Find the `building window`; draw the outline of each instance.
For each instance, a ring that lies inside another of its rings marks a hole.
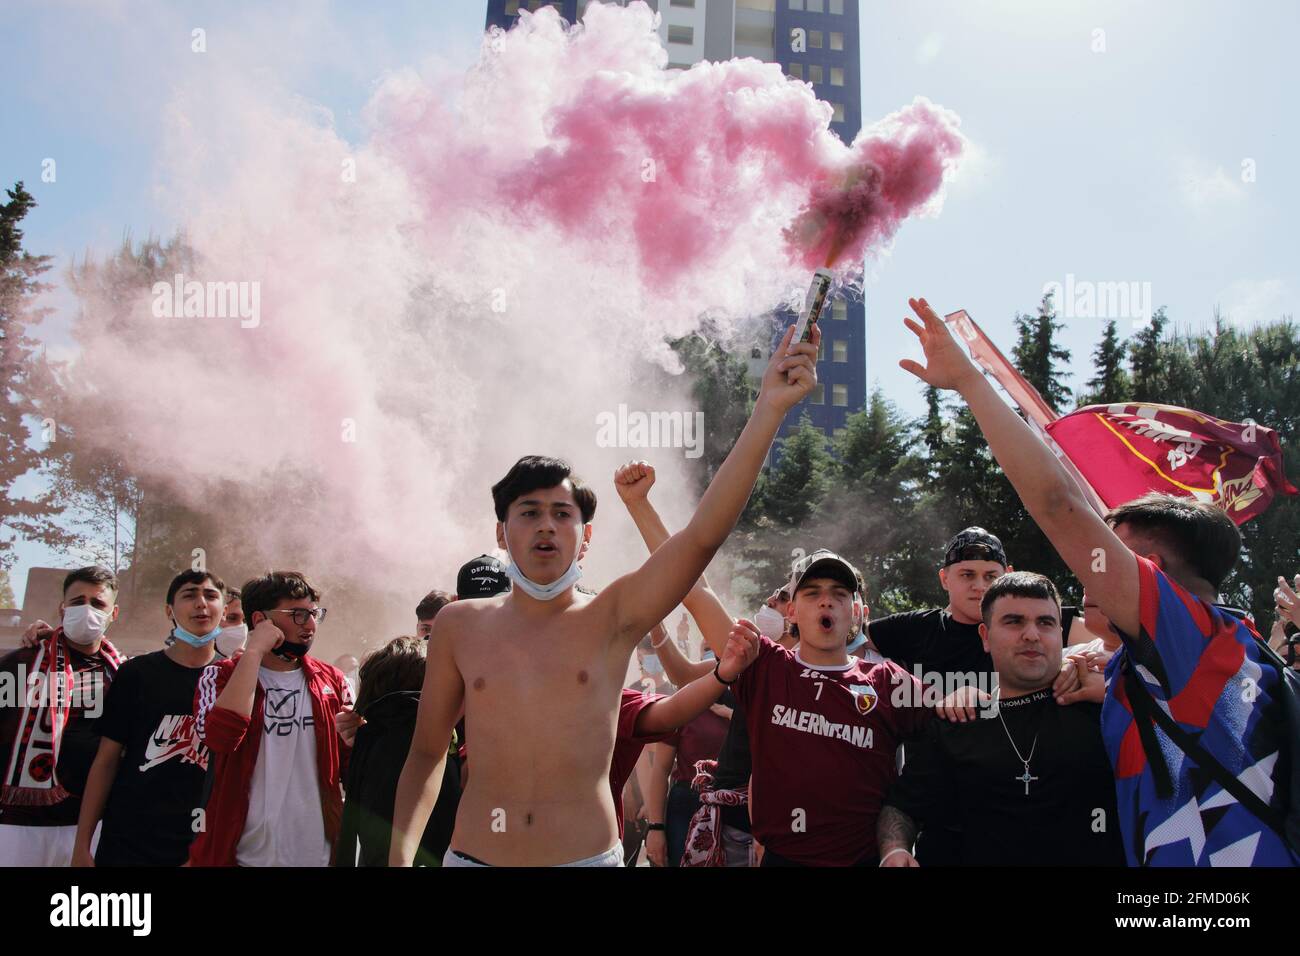
[[[668,66],[668,70],[687,70],[691,69],[692,64],[674,63],[670,62]]]
[[[519,16],[519,0],[506,0],[506,16],[510,17]]]
[[[816,30],[810,30],[808,33],[808,44],[810,49],[821,49],[823,46],[823,35],[822,31]]]
[[[825,360],[825,354],[826,342],[824,336],[818,347],[818,352],[817,361],[820,362]]]
[[[775,0],[736,0],[736,7],[750,9],[767,12],[775,12]]]
[[[834,439],[838,439],[847,434],[847,429],[844,427],[835,427],[832,432],[832,436]]]
[[[773,29],[770,25],[766,26],[753,24],[737,23],[735,29],[735,40],[737,45],[754,46],[769,49],[773,48]]]
[[[789,0],[789,10],[801,11],[804,10],[804,4],[803,0]]]
[[[848,359],[848,344],[846,340],[837,340],[833,341],[832,358],[833,362],[840,363],[847,363]]]
[[[810,12],[820,13],[824,12],[824,4],[823,0],[806,0],[806,9]]]
[[[847,301],[840,299],[832,301],[832,318],[835,320],[847,320]]]
[[[845,72],[843,67],[830,67],[830,84],[833,86],[845,86]]]
[[[688,45],[693,44],[693,27],[681,25],[669,25],[668,32],[668,41],[671,43],[678,43]]]
[[[792,77],[803,80],[803,65],[800,63],[790,63],[787,67],[787,74]]]
[[[848,403],[847,386],[843,384],[834,384],[832,387],[832,405],[838,407],[847,407]]]
[[[843,0],[830,0],[829,5],[829,12],[834,15],[843,15],[844,11]]]
[[[810,394],[808,400],[809,404],[821,405],[825,405],[825,384],[819,382]],[[838,389],[840,386],[836,386]]]
[[[679,7],[694,8],[696,5],[695,0],[670,0],[670,6]]]
[[[833,122],[845,122],[845,117],[844,104],[832,102],[834,112],[833,117]]]
[[[831,51],[844,51],[844,34],[841,32],[832,32],[829,34],[830,46]]]
[[[823,66],[815,64],[809,64],[808,69],[808,82],[815,84],[820,84],[824,81]]]

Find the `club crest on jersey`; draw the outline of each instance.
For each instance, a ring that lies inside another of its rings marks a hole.
[[[859,712],[864,715],[869,713],[876,706],[878,695],[873,685],[850,685],[850,689],[854,696],[855,703]]]

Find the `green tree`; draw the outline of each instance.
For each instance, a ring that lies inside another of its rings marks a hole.
[[[1093,362],[1096,374],[1087,383],[1087,390],[1080,398],[1079,405],[1109,404],[1128,401],[1131,387],[1129,376],[1124,364],[1128,344],[1118,337],[1116,320],[1111,320],[1107,324],[1104,334],[1093,353]]]
[[[1071,392],[1064,382],[1063,364],[1070,362],[1071,353],[1057,343],[1056,336],[1065,327],[1057,319],[1052,293],[1043,295],[1036,316],[1018,314],[1015,319],[1019,339],[1013,350],[1013,363],[1028,382],[1034,386],[1051,407],[1059,411],[1068,408]]]
[[[1162,351],[1161,344],[1168,321],[1165,308],[1161,307],[1155,311],[1149,323],[1134,334],[1129,346],[1132,400],[1140,402],[1160,401],[1164,383],[1162,379],[1162,359],[1167,358],[1167,353]]]
[[[0,493],[0,569],[10,566],[14,560],[12,539],[4,531],[55,546],[64,540],[51,521],[54,509],[47,496],[25,497],[15,490],[16,481],[40,469],[44,463],[43,455],[29,444],[31,437],[27,420],[40,417],[39,392],[44,376],[43,362],[36,352],[36,344],[27,334],[28,328],[40,322],[48,310],[34,307],[34,297],[49,287],[38,278],[50,269],[50,256],[35,256],[23,249],[23,233],[20,224],[37,202],[19,181],[12,190],[5,190],[10,200],[0,206]]]
[[[864,409],[847,417],[844,432],[833,441],[835,454],[834,483],[824,505],[818,542],[851,560],[863,572],[873,613],[881,615],[918,606],[913,584],[932,574],[933,556],[943,531],[934,520],[920,518],[917,495],[927,482],[927,462],[917,449],[924,449],[923,424],[908,422],[877,388]]]

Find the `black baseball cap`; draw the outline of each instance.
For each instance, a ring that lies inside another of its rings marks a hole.
[[[460,568],[457,576],[456,591],[458,599],[470,599],[491,597],[511,590],[511,582],[505,572],[505,565],[498,559],[490,555],[484,554],[468,562]]]
[[[826,549],[820,549],[795,561],[792,566],[790,579],[785,589],[792,598],[803,580],[810,577],[825,577],[836,581],[846,586],[852,592],[865,597],[866,588],[860,572],[849,562],[840,556]]]
[[[958,562],[969,560],[985,560],[997,562],[1005,568],[1008,563],[1001,541],[983,528],[975,526],[962,530],[947,545],[943,567],[947,567]]]

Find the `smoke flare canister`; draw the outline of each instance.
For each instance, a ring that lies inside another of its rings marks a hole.
[[[818,320],[829,293],[832,279],[831,273],[825,269],[819,269],[815,272],[806,297],[804,307],[800,315],[792,341],[794,343],[811,341],[812,329]]]

